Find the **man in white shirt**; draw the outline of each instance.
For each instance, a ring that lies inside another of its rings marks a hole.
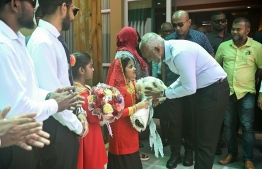
[[[0,77],[1,81],[0,86],[0,109],[4,108],[8,105],[12,106],[12,108],[5,118],[8,120],[15,115],[33,112],[37,114],[35,118],[38,121],[42,121],[59,111],[64,110],[76,105],[76,102],[80,97],[70,92],[74,87],[59,89],[53,93],[50,93],[51,90],[47,91],[39,88],[35,73],[34,66],[25,45],[25,37],[18,30],[23,27],[30,28],[34,25],[33,20],[33,15],[36,2],[34,0],[30,1],[0,0],[0,61]],[[28,152],[23,149],[16,146],[9,147],[0,149],[0,169],[21,168],[31,169],[35,168],[34,164],[35,160],[33,151]],[[34,139],[48,145],[48,141],[44,138],[49,135],[41,130]],[[32,144],[32,140],[26,144]]]
[[[229,95],[229,87],[226,78],[226,73],[214,59],[206,50],[196,43],[184,40],[172,40],[166,41],[158,35],[154,33],[146,33],[143,37],[140,43],[140,49],[144,57],[145,57],[150,61],[154,61],[158,63],[162,60],[169,66],[170,70],[180,76],[169,88],[163,91],[159,91],[159,89],[154,88],[146,88],[145,94],[156,99],[164,96],[170,99],[180,98],[185,96],[192,95],[192,107],[194,111],[192,114],[194,134],[195,169],[212,169],[215,154],[215,150],[220,128],[221,126]]]
[[[70,66],[68,62],[67,54],[69,54],[68,49],[66,49],[60,41],[61,36],[60,32],[68,30],[71,22],[74,18],[74,16],[79,9],[74,6],[74,1],[70,0],[39,0],[39,4],[42,10],[43,19],[40,19],[38,26],[32,35],[27,45],[28,50],[31,56],[35,66],[37,79],[41,88],[48,90],[52,90],[58,87],[68,86],[72,81],[72,77],[70,77]],[[44,130],[51,134],[50,140],[51,142],[49,146],[37,150],[40,158],[40,164],[42,169],[71,169],[77,167],[77,162],[79,143],[78,136],[85,136],[87,133],[87,122],[84,114],[74,115],[72,111],[66,110],[58,114],[55,114],[44,122]]]

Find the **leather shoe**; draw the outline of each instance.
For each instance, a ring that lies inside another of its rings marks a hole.
[[[179,156],[175,156],[173,155],[172,157],[172,154],[170,158],[167,162],[166,167],[169,169],[171,169],[176,168],[178,163],[181,163],[181,157]]]
[[[232,154],[227,154],[226,156],[219,160],[219,163],[223,165],[225,165],[233,162],[237,160],[237,156],[233,156]]]
[[[193,152],[188,153],[186,152],[184,157],[183,164],[185,166],[192,166],[193,164]]]
[[[252,162],[248,160],[244,162],[246,163],[243,165],[245,165],[245,169],[255,169],[254,164],[253,166],[253,162]]]

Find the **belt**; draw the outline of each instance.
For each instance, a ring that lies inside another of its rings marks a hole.
[[[225,77],[224,79],[220,79],[214,83],[223,83],[226,79]]]

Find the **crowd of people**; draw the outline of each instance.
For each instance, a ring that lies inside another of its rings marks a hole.
[[[191,29],[191,20],[187,11],[180,10],[175,12],[172,17],[172,23],[166,22],[161,25],[161,36],[151,32],[145,34],[142,38],[134,28],[126,26],[121,29],[117,36],[117,49],[114,61],[110,64],[105,83],[118,89],[124,99],[124,108],[121,113],[121,117],[110,124],[113,136],[109,138],[109,146],[107,154],[100,125],[101,118],[93,115],[88,106],[88,97],[91,93],[91,86],[85,84],[86,80],[92,79],[94,70],[92,57],[83,51],[70,54],[64,39],[61,35],[61,31],[67,31],[79,9],[74,6],[74,0],[66,0],[62,2],[58,0],[40,0],[36,15],[38,26],[30,37],[25,38],[19,31],[20,28],[34,28],[33,15],[36,5],[36,1],[0,0],[0,76],[2,80],[0,84],[0,153],[0,169],[7,169],[103,169],[106,164],[108,169],[143,169],[141,160],[149,160],[148,156],[139,152],[139,133],[131,124],[130,117],[139,110],[150,106],[149,100],[137,100],[135,81],[151,75],[162,80],[168,88],[162,91],[157,88],[146,88],[145,94],[152,98],[155,111],[155,117],[160,119],[162,134],[161,138],[164,146],[170,145],[171,155],[166,164],[166,168],[175,168],[182,160],[180,152],[182,143],[184,141],[185,152],[183,160],[183,166],[192,166],[196,169],[212,169],[215,154],[221,154],[221,147],[227,146],[228,154],[219,161],[222,166],[238,160],[236,124],[238,118],[243,134],[243,150],[242,159],[244,163],[245,169],[254,169],[253,154],[255,136],[253,127],[256,89],[255,85],[259,83],[262,66],[262,60],[259,56],[262,52],[262,46],[258,41],[262,32],[255,34],[254,40],[248,37],[251,26],[249,20],[243,17],[236,18],[231,28],[231,34],[226,32],[227,19],[225,14],[220,11],[214,12],[211,16],[213,31],[207,35],[199,31]],[[262,109],[262,87],[259,92],[258,105]],[[157,99],[163,97],[167,98],[163,103],[159,104]],[[75,60],[74,64],[70,63],[71,57]],[[148,65],[153,61],[152,66]]]

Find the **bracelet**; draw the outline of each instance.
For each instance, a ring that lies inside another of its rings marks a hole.
[[[46,95],[45,100],[49,100],[52,94],[52,92],[50,92]]]

